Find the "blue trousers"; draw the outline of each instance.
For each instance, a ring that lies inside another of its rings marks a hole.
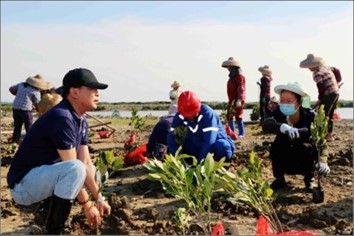
[[[214,160],[218,161],[223,157],[225,157],[226,161],[231,161],[232,157],[233,157],[234,147],[228,140],[224,139],[218,139],[212,146],[210,152],[214,154]],[[199,149],[194,146],[191,142],[186,141],[185,140],[184,145],[182,152],[191,155],[195,156],[198,160],[199,150]]]
[[[15,202],[19,204],[27,206],[45,199],[53,195],[53,194],[61,198],[71,200],[75,199],[83,186],[86,176],[86,169],[84,163],[81,161],[76,159],[74,160],[65,161],[49,165],[43,165],[35,168],[25,175],[23,179],[18,183],[10,191]]]

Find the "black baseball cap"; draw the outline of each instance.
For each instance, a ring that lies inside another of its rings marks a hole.
[[[107,84],[99,83],[95,76],[90,70],[83,68],[77,68],[72,70],[71,70],[64,76],[63,81],[63,88],[69,88],[73,87],[77,88],[78,87],[85,86],[90,88],[101,89],[105,89],[109,86]]]

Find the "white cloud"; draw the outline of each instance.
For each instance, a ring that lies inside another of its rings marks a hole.
[[[271,66],[274,72],[274,80],[272,86],[293,81],[299,81],[315,101],[318,93],[315,84],[312,80],[310,71],[298,68],[299,63],[310,52],[322,57],[330,64],[338,66],[343,74],[345,86],[341,92],[341,99],[353,100],[353,68],[353,24],[352,11],[340,16],[336,15],[327,16],[325,23],[322,19],[296,19],[290,17],[282,21],[271,19],[259,23],[245,24],[213,22],[193,22],[186,24],[148,21],[144,19],[134,18],[101,20],[94,24],[47,24],[35,25],[27,24],[2,26],[1,51],[1,101],[12,101],[13,97],[8,91],[8,87],[15,83],[23,81],[30,75],[41,73],[56,86],[60,86],[61,80],[66,72],[75,67],[85,67],[91,69],[101,81],[109,84],[109,88],[101,93],[101,101],[117,102],[122,101],[167,101],[171,83],[176,79],[183,84],[182,89],[194,90],[205,101],[226,101],[226,85],[228,72],[220,66],[223,61],[232,56],[239,60],[246,77],[247,101],[257,101],[259,92],[256,83],[261,74],[256,70],[259,66],[267,64]]]

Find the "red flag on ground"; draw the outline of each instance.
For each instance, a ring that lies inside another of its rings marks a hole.
[[[125,140],[124,148],[125,150],[129,150],[132,146],[132,145],[135,141],[136,137],[136,132],[132,132],[128,140],[126,142]]]
[[[265,218],[261,215],[258,220],[257,222],[256,229],[256,235],[316,235],[316,233],[309,231],[294,231],[278,232],[274,232],[269,225]]]
[[[146,146],[148,144],[143,144],[131,151],[125,156],[124,160],[125,164],[129,165],[133,165],[142,164],[148,161],[148,158],[146,157],[147,153]]]
[[[225,231],[223,226],[221,225],[223,224],[217,224],[213,229],[212,234],[213,236],[220,235],[225,235]]]

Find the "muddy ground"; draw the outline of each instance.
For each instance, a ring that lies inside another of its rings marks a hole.
[[[353,120],[340,120],[335,122],[335,129],[336,139],[329,144],[330,153],[329,164],[332,172],[321,181],[325,191],[325,202],[318,204],[312,203],[312,194],[305,192],[302,176],[286,176],[289,187],[276,193],[278,197],[273,204],[285,229],[290,230],[309,230],[319,234],[353,234]],[[147,172],[142,165],[123,167],[108,183],[106,189],[110,194],[109,200],[112,207],[112,214],[104,219],[104,223],[98,229],[89,227],[79,206],[75,204],[70,215],[67,225],[67,234],[78,235],[100,234],[105,235],[124,235],[161,234],[166,235],[181,234],[171,217],[177,208],[185,206],[184,202],[165,195],[158,182],[151,182],[146,179]],[[13,156],[15,147],[6,142],[12,130],[11,123],[12,123],[11,112],[1,118],[1,234],[41,234],[41,229],[34,224],[33,213],[37,206],[24,207],[16,204],[12,201],[6,181],[6,175]],[[255,150],[258,156],[262,158],[263,168],[263,176],[270,184],[273,180],[267,142],[268,143],[274,139],[274,135],[263,135],[258,124],[246,124],[246,137],[236,141],[237,148],[230,170],[240,169],[247,164],[250,151]],[[251,207],[235,205],[215,199],[213,203],[213,211],[212,215],[213,223],[222,223],[227,234],[254,235],[258,214]],[[93,158],[97,158],[100,151],[113,149],[118,154],[124,154],[123,142],[129,138],[129,124],[116,126],[116,131],[110,138],[102,139],[95,133],[90,139],[90,151]],[[138,143],[146,143],[154,125],[148,125],[137,137]],[[185,234],[202,234],[201,230],[196,221],[192,220]],[[90,125],[98,123],[94,119],[89,119]],[[111,121],[106,118],[102,121]]]

